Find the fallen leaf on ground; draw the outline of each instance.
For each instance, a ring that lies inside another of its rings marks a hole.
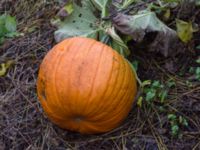
[[[0,77],[4,76],[5,75],[6,75],[8,69],[14,62],[11,60],[10,60],[5,63],[1,63],[0,66]]]

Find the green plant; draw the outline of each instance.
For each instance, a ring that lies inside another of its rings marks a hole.
[[[183,116],[174,114],[173,113],[169,113],[170,111],[167,101],[166,102],[168,95],[169,89],[175,87],[176,85],[176,84],[173,79],[171,79],[164,83],[163,85],[160,81],[156,80],[153,81],[147,80],[142,83],[143,87],[141,95],[138,99],[137,104],[137,106],[141,108],[144,104],[146,101],[147,106],[151,106],[149,108],[157,109],[158,111],[158,115],[159,115],[163,114],[164,116],[167,115],[168,120],[170,124],[170,128],[171,134],[173,137],[180,137],[181,135],[180,128],[183,127],[188,127],[188,123],[186,119]]]
[[[190,67],[189,70],[190,73],[194,74],[196,80],[200,81],[200,67]],[[195,63],[200,64],[200,58],[195,61],[197,62]]]
[[[15,17],[13,17],[7,14],[4,14],[0,16],[0,46],[3,43],[6,38],[11,38],[19,35],[20,34],[16,31],[17,25]]]
[[[144,94],[145,94],[144,98],[150,105],[153,101],[157,100],[162,103],[164,103],[165,99],[167,98],[168,92],[167,88],[157,80],[154,81],[144,88]]]
[[[169,87],[170,88],[174,86],[175,86],[175,82],[172,80],[167,81],[165,85],[160,82],[161,81],[156,80],[152,81],[151,80],[147,80],[141,83],[142,89],[141,88],[142,92],[141,95],[138,99],[137,104],[140,108],[142,105],[144,99],[146,101],[148,105],[153,105],[154,102],[158,102],[162,105],[160,106],[164,105],[165,100],[167,99]]]
[[[168,120],[170,124],[170,127],[172,136],[177,137],[177,136],[181,136],[180,132],[180,128],[181,126],[186,127],[188,127],[188,121],[184,117],[180,115],[180,116],[175,115],[177,114],[172,113],[170,114],[168,114]]]

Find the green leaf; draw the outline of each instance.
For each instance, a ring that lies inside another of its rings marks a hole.
[[[182,20],[176,19],[176,24],[178,37],[185,43],[189,42],[192,38],[193,36],[194,28],[193,30],[192,22],[186,22]]]
[[[0,37],[2,37],[8,32],[5,26],[6,25],[1,25],[0,23]]]
[[[177,125],[172,125],[171,129],[172,133],[173,136],[177,136],[179,131],[179,126]]]
[[[8,31],[5,26],[6,15],[4,14],[0,16],[0,37],[4,36],[6,32],[7,34]]]
[[[10,15],[7,15],[5,19],[5,25],[6,29],[10,32],[15,32],[16,30],[17,25],[15,17],[11,17]]]
[[[0,45],[4,43],[3,42],[5,41],[5,38],[0,36]]]
[[[166,110],[164,106],[159,106],[159,111],[161,112],[165,112]]]
[[[200,58],[196,60],[196,63],[200,64]]]
[[[200,80],[200,67],[197,67],[195,71],[195,76],[197,80]]]
[[[180,116],[179,117],[179,123],[184,126],[187,127],[188,127],[188,122],[184,117]]]
[[[184,117],[183,120],[182,124],[186,127],[188,127],[189,126],[188,122]]]
[[[149,101],[153,100],[154,97],[155,99],[156,93],[156,92],[152,90],[146,93],[146,101],[151,102]]]
[[[167,87],[171,88],[176,86],[176,84],[173,80],[169,80],[167,83]]]
[[[160,92],[159,95],[161,103],[163,103],[167,97],[168,93],[166,90],[164,90]]]
[[[6,37],[10,38],[15,37],[21,35],[17,32],[8,32],[10,33],[6,33],[5,36]]]
[[[152,88],[160,88],[161,86],[160,81],[154,81],[152,84]]]
[[[64,20],[64,22],[61,22],[58,26],[59,30],[55,31],[54,35],[57,42],[59,42],[66,38],[77,36],[91,37],[95,37],[95,36],[99,30],[96,25],[97,21],[97,18],[95,17],[90,9],[81,9],[83,8],[79,6],[74,3],[74,9],[73,13]]]
[[[175,114],[168,114],[168,119],[171,121],[175,121],[177,118]]]
[[[196,74],[200,74],[200,67],[197,67],[195,72]]]

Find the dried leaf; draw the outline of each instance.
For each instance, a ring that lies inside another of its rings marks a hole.
[[[132,36],[133,39],[138,42],[141,42],[144,38],[147,33],[157,32],[158,33],[155,39],[152,39],[152,43],[150,46],[150,50],[153,51],[159,52],[166,57],[170,55],[171,55],[174,44],[176,44],[178,38],[176,32],[167,26],[157,18],[155,13],[154,12],[146,11],[142,11],[144,12],[140,12],[136,15],[131,16],[120,13],[118,13],[114,18],[113,16],[112,21],[115,27],[120,31],[125,34]]]
[[[142,107],[143,97],[140,96],[138,99],[137,104],[137,106],[141,108]]]
[[[0,77],[4,76],[5,75],[6,75],[7,70],[14,62],[11,60],[10,60],[5,63],[0,64]]]
[[[176,32],[168,27],[157,18],[155,13],[153,12],[145,11],[147,12],[141,12],[137,15],[132,16],[119,13],[114,17],[113,16],[112,20],[116,28],[120,31],[125,34],[131,35],[135,41],[142,41],[146,33],[151,32],[163,32],[164,34],[168,32],[172,32],[171,33],[176,35]]]

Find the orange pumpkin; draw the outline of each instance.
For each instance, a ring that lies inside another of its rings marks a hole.
[[[132,106],[137,89],[135,76],[128,62],[120,55],[110,47],[100,42],[88,38],[78,37],[74,37],[65,40],[56,45],[45,57],[40,67],[37,85],[37,90],[39,99],[44,110],[51,121],[62,128],[87,134],[96,133],[100,133],[108,131],[120,125],[120,124],[127,116]]]

